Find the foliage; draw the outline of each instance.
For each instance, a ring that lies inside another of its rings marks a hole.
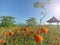
[[[42,1],[43,0],[39,1],[38,1],[34,3],[34,7],[37,8],[38,8],[42,9],[41,14],[43,14],[43,16],[44,17],[40,18],[40,26],[43,19],[46,15],[47,11],[46,13],[46,8],[49,3],[50,5],[50,1],[52,0],[48,0],[44,1],[46,0]]]
[[[51,2],[51,0],[47,0],[45,1],[41,1],[43,2],[39,1],[35,2],[34,5],[35,8],[39,8],[43,9],[46,8],[47,4],[50,4]]]
[[[9,27],[15,25],[15,22],[14,17],[10,16],[0,16],[0,26],[3,27]]]
[[[37,24],[36,18],[29,18],[31,19],[26,20],[29,27],[30,26],[36,26]]]

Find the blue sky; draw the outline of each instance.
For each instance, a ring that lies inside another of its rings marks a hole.
[[[36,8],[34,8],[34,3],[38,0],[0,0],[0,16],[2,15],[9,16],[17,17],[15,19],[17,24],[18,23],[26,23],[26,20],[30,18],[31,17],[36,17],[37,18],[37,22],[39,22],[40,19],[43,15],[40,14],[41,10],[42,9]],[[56,16],[58,18],[60,17],[56,15],[58,14],[54,15],[56,14],[52,12],[53,7],[52,9],[53,6],[55,6],[51,4],[54,3],[56,3],[56,0],[53,0],[49,6],[47,8],[47,12],[46,16],[43,20],[43,22],[47,21],[49,19],[53,16]],[[57,2],[59,2],[58,0]]]

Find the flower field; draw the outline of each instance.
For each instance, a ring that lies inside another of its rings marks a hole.
[[[20,27],[22,28],[17,27],[9,29],[4,28],[0,28],[0,45],[60,45],[60,31],[58,26],[58,28],[56,27],[57,28],[53,27],[43,26],[41,28],[34,30],[32,30],[39,27],[31,28],[33,27]]]
[[[58,19],[60,19],[59,15],[60,17],[60,0],[0,0],[0,45],[60,45],[60,20]]]

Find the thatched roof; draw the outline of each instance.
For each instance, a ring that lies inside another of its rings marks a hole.
[[[47,21],[47,22],[51,23],[52,22],[60,22],[60,20],[59,20],[55,17],[53,16],[52,18]]]

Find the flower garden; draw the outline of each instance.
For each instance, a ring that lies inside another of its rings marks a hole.
[[[0,40],[0,45],[60,45],[59,41],[60,43],[60,35],[59,30],[53,29],[54,28],[49,29],[47,26],[43,26],[38,30],[32,30],[32,27],[23,27],[21,29],[18,27],[11,28],[14,30],[8,30],[4,28],[1,28],[0,31],[1,29]],[[31,28],[31,30],[29,29]]]

